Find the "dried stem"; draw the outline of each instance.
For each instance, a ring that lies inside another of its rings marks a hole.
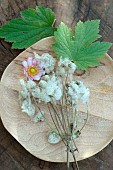
[[[66,110],[67,116],[67,120],[69,131],[70,133],[70,124],[71,124],[70,120],[69,111],[66,103]],[[65,96],[65,100],[67,104],[67,97],[66,88],[65,90],[68,79],[68,72],[65,80],[65,88],[64,86],[65,94],[64,92]]]
[[[55,108],[56,106],[52,103],[50,103],[54,111],[58,118],[62,128],[63,128],[63,129],[66,135],[66,129],[65,129],[61,120],[58,113],[57,112]]]
[[[79,168],[75,155],[73,151],[71,152],[74,160],[75,165],[77,170],[79,170]]]
[[[63,107],[61,101],[60,99],[60,102],[61,112],[63,124],[64,128],[66,128],[66,123],[64,113],[62,107]]]
[[[63,96],[65,96],[65,91],[64,91],[65,90],[65,86],[62,79],[62,86],[63,86],[63,89],[62,89],[63,90],[62,93],[63,95],[62,95],[62,98],[60,102],[61,106],[62,115],[63,115],[63,122],[65,124],[65,128],[68,130],[68,128],[67,128],[67,124],[66,124],[65,116],[64,116],[64,112],[63,109],[62,109],[64,105],[64,99]],[[63,102],[61,103],[61,102]],[[69,126],[68,127],[69,127]]]
[[[74,138],[72,136],[72,140],[75,147],[75,152],[76,150],[79,154],[79,151],[76,145]]]
[[[68,74],[65,81],[65,83],[64,85],[62,81],[63,89],[62,101],[61,99],[60,101],[60,105],[61,109],[59,111],[59,109],[55,103],[54,104],[54,100],[51,96],[51,102],[48,104],[47,104],[50,115],[56,129],[63,142],[67,148],[67,170],[70,170],[70,166],[69,155],[70,151],[71,153],[72,154],[75,166],[75,169],[79,170],[79,168],[75,155],[74,151],[78,151],[78,149],[76,145],[75,141],[73,137],[73,133],[75,132],[75,128],[76,128],[77,128],[78,120],[78,110],[76,106],[73,106],[73,104],[71,104],[72,114],[73,124],[70,120],[71,119],[69,113],[69,109],[67,105],[66,103],[66,114],[67,119],[65,119],[65,116],[63,108],[64,104],[64,99],[67,104],[67,98],[66,89],[65,89],[68,78]],[[87,110],[87,116],[84,124],[80,130],[78,131],[80,132],[82,131],[86,124],[88,119],[88,108]],[[35,98],[33,98],[35,102],[36,103],[39,110],[41,111],[40,107],[39,107],[37,102],[36,102]],[[52,113],[49,105],[51,105],[53,111]],[[72,127],[71,128],[71,123],[72,123]],[[76,127],[75,127],[75,123],[76,123]],[[64,98],[65,96],[65,100]],[[53,115],[54,113],[54,117]],[[62,116],[62,120],[61,118]],[[73,147],[74,145],[74,149]]]
[[[33,99],[36,105],[40,112],[42,112],[42,111],[37,102],[35,98],[33,96]],[[45,121],[48,126],[51,130],[53,130],[53,126],[52,128],[47,118],[43,115],[46,120],[47,121]]]
[[[56,122],[55,122],[50,109],[49,104],[47,104],[48,106],[49,112],[52,120],[57,130],[59,135],[61,138],[64,144],[66,145],[66,144],[62,136],[62,135],[59,130],[56,124]]]
[[[63,130],[59,123],[59,120],[56,114],[54,114],[55,116],[55,120],[54,119],[50,109],[49,105],[48,103],[49,111],[50,111],[52,120],[54,120],[54,124],[56,123],[57,125],[56,126],[58,127],[62,134],[64,133],[62,132]],[[50,104],[51,104],[51,103],[50,102]],[[55,121],[56,120],[56,122]]]
[[[87,108],[87,114],[84,125],[82,127],[79,131],[80,132],[83,130],[86,125],[86,124],[88,120],[89,115],[88,110],[88,105]]]
[[[67,170],[71,169],[70,168],[69,155],[70,149],[67,143]]]

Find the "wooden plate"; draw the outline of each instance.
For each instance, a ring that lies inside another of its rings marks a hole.
[[[37,157],[44,160],[54,162],[66,162],[66,149],[63,143],[61,142],[55,145],[52,145],[47,142],[47,138],[48,130],[45,123],[41,123],[37,124],[33,123],[27,115],[21,112],[18,97],[18,92],[20,88],[19,81],[20,78],[24,78],[23,72],[23,68],[21,64],[22,61],[29,56],[33,56],[34,51],[38,53],[39,55],[45,52],[52,54],[54,56],[52,45],[55,41],[53,36],[42,40],[38,42],[23,52],[16,58],[11,63],[6,69],[3,75],[1,80],[0,111],[2,121],[5,127],[12,136],[27,150],[32,154]],[[81,79],[89,88],[91,92],[90,103],[90,116],[88,122],[81,135],[79,139],[75,140],[79,150],[79,153],[76,153],[77,160],[81,160],[89,157],[95,154],[103,149],[113,138],[113,62],[111,58],[106,54],[105,58],[101,60],[101,66],[94,68],[90,68],[86,73],[81,76],[75,76],[76,79]],[[84,112],[84,107],[80,110]],[[73,161],[72,157],[70,157],[70,161]]]

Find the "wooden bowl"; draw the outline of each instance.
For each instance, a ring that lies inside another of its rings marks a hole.
[[[0,113],[2,121],[5,127],[12,136],[27,150],[32,154],[37,157],[44,160],[54,162],[66,162],[66,149],[63,143],[61,141],[59,144],[53,145],[49,144],[47,140],[48,130],[45,123],[39,123],[37,124],[31,121],[29,117],[25,114],[21,112],[18,96],[18,92],[20,89],[19,79],[24,78],[23,69],[21,62],[27,58],[27,57],[32,56],[34,51],[38,53],[39,55],[46,52],[52,54],[54,57],[55,55],[52,48],[52,44],[55,43],[54,37],[50,37],[42,40],[36,43],[16,57],[9,65],[6,69],[2,77],[1,81],[0,92],[1,90],[0,96],[1,100],[0,105]],[[97,153],[107,146],[113,138],[113,62],[111,58],[106,54],[105,58],[101,59],[101,65],[95,68],[91,68],[81,76],[74,75],[76,79],[81,79],[91,91],[90,104],[90,114],[88,122],[81,135],[76,141],[76,144],[80,152],[75,154],[78,161],[89,157]],[[84,108],[81,107],[81,111],[84,112]],[[70,161],[73,161],[72,157],[70,155]]]

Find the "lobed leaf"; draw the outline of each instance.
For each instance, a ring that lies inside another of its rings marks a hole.
[[[12,47],[15,48],[21,49],[26,48],[30,46],[41,39],[49,36],[53,36],[54,35],[54,31],[56,31],[56,28],[53,27],[53,25],[55,18],[53,11],[51,9],[39,6],[37,6],[36,9],[28,9],[20,13],[22,18],[13,19],[6,24],[2,26],[2,27],[0,30],[0,36],[1,38],[5,38],[5,41],[12,42],[14,42],[13,43]]]
[[[62,22],[55,33],[54,33],[57,44],[53,44],[54,51],[58,54],[58,57],[62,56],[64,59],[65,57],[69,58],[76,63],[76,64],[79,69],[86,70],[91,66],[96,66],[100,63],[98,59],[104,57],[105,55],[105,54],[111,46],[113,44],[106,42],[98,42],[100,41],[95,42],[97,39],[101,37],[101,35],[99,35],[99,26],[100,20],[93,20],[89,21],[83,22],[80,21],[78,22],[76,27],[75,28],[75,34],[76,35],[72,34],[72,30],[69,28],[63,23]]]

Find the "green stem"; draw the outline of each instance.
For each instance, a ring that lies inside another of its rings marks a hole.
[[[54,21],[52,25],[53,28],[56,21],[56,19],[54,19]]]

